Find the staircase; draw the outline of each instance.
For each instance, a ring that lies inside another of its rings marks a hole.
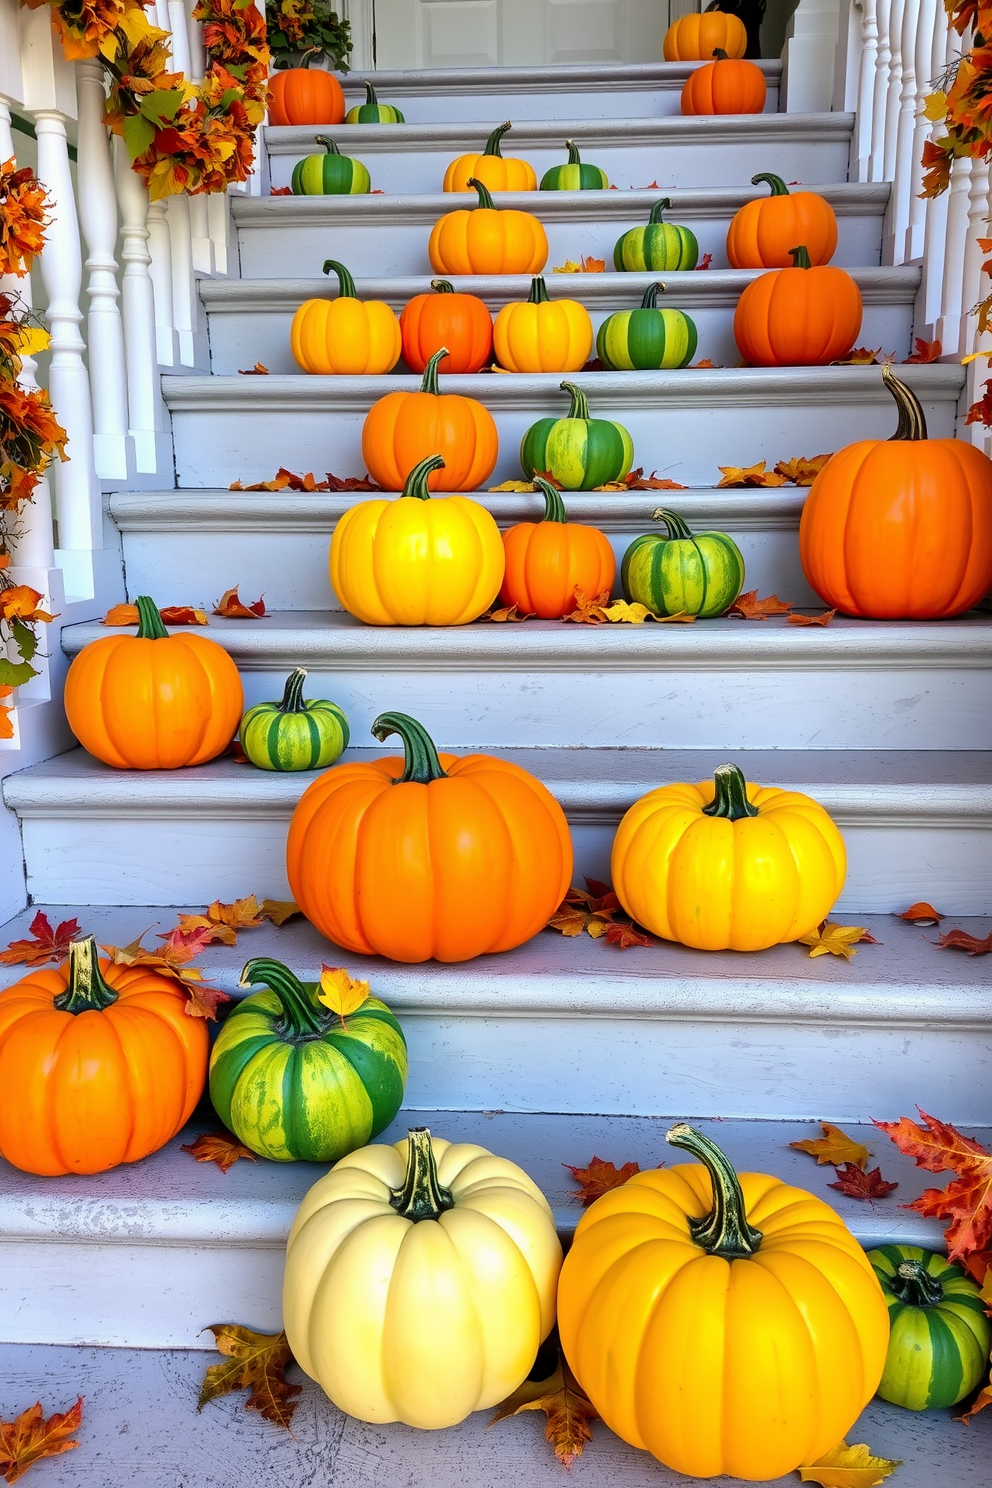
[[[355,758],[373,755],[368,724],[384,708],[413,712],[444,749],[491,749],[524,764],[557,794],[573,828],[578,876],[607,877],[611,834],[627,806],[655,784],[703,777],[731,757],[756,781],[804,789],[827,806],[846,835],[851,867],[837,914],[877,936],[850,963],[787,946],[751,956],[697,953],[671,945],[625,951],[548,932],[513,953],[453,967],[364,963],[360,970],[402,1019],[411,1051],[406,1117],[519,1160],[547,1191],[566,1234],[580,1213],[561,1162],[661,1160],[670,1117],[713,1123],[737,1165],[774,1171],[825,1196],[832,1173],[786,1147],[824,1117],[872,1140],[871,1119],[928,1109],[987,1140],[992,1123],[992,998],[988,962],[933,947],[935,936],[891,917],[923,898],[978,935],[992,928],[992,615],[919,625],[836,620],[826,629],[725,620],[664,627],[478,624],[453,630],[370,630],[339,611],[327,580],[327,540],[352,496],[230,491],[289,470],[359,475],[362,418],[397,378],[305,377],[288,354],[288,322],[301,299],[335,292],[318,270],[331,255],[355,272],[359,293],[400,305],[428,285],[427,231],[457,200],[437,193],[444,165],[508,115],[517,121],[505,147],[547,169],[569,137],[608,171],[617,191],[505,197],[546,222],[549,292],[585,302],[594,320],[638,302],[650,275],[550,273],[567,258],[611,258],[616,237],[645,219],[660,185],[713,261],[708,271],[666,275],[667,302],[692,314],[710,371],[578,374],[596,413],[620,419],[633,433],[636,463],[687,486],[662,498],[696,527],[729,531],[745,553],[748,586],[821,610],[797,563],[802,490],[717,490],[718,466],[817,454],[894,428],[894,408],[875,367],[741,370],[731,331],[734,304],[750,275],[726,267],[725,229],[759,169],[822,188],[840,218],[838,262],[855,274],[866,302],[861,344],[909,356],[920,269],[881,264],[889,186],[846,182],[853,116],[843,113],[684,120],[676,114],[682,64],[375,75],[381,97],[401,105],[410,124],[335,130],[385,194],[350,198],[231,197],[241,277],[200,280],[202,369],[161,379],[175,447],[175,487],[112,491],[108,513],[119,535],[127,593],[209,607],[229,584],[267,600],[264,620],[210,622],[243,673],[247,703],[277,697],[292,665],[309,668],[309,694],[333,697],[350,716]],[[283,1240],[317,1168],[241,1163],[228,1174],[194,1164],[179,1146],[218,1123],[206,1110],[171,1147],[138,1165],[93,1178],[45,1180],[0,1168],[0,1401],[86,1393],[85,1449],[40,1468],[49,1484],[221,1487],[257,1474],[261,1452],[270,1484],[498,1486],[511,1474],[527,1488],[561,1481],[536,1421],[523,1416],[484,1436],[482,1417],[435,1437],[344,1420],[308,1385],[291,1440],[224,1401],[194,1419],[190,1394],[207,1361],[202,1328],[221,1319],[278,1329]],[[270,775],[227,760],[173,774],[114,773],[77,749],[6,778],[2,798],[19,820],[31,907],[0,929],[0,945],[22,933],[39,905],[121,946],[185,908],[251,893],[288,897],[283,858],[287,820],[310,775]],[[899,1488],[986,1488],[992,1411],[965,1429],[940,1412],[918,1417],[875,1402],[850,1438],[903,1461]],[[449,377],[442,387],[482,398],[497,419],[502,451],[491,484],[518,477],[518,440],[536,417],[564,410],[558,375]],[[899,1208],[925,1187],[924,1176],[880,1137],[874,1155],[900,1192],[878,1205],[836,1200],[860,1240],[941,1244],[940,1226]],[[246,958],[271,953],[310,978],[339,955],[305,923],[246,932],[235,949],[213,946],[197,964],[233,996]],[[599,1429],[572,1477],[629,1488],[688,1483]],[[620,553],[650,522],[658,492],[571,496],[569,516],[603,527]],[[965,372],[954,362],[904,368],[936,437],[953,434]],[[313,143],[311,130],[269,128],[266,143],[275,187]],[[536,495],[476,493],[503,526],[540,513]],[[526,297],[529,280],[462,280],[492,307]],[[61,633],[69,658],[105,628],[86,622]],[[764,63],[774,111],[779,64]],[[260,360],[270,376],[238,376]]]

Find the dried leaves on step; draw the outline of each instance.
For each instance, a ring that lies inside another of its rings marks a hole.
[[[860,347],[852,350],[848,357],[834,361],[831,365],[875,365],[895,362],[895,352],[883,353],[881,348],[872,349]]]
[[[652,937],[625,917],[619,921],[611,922],[607,927],[604,937],[606,943],[613,945],[623,950],[633,947],[652,947],[655,943]]]
[[[919,901],[910,906],[907,910],[896,916],[910,923],[922,926],[931,926],[939,924],[944,917],[942,913],[936,910],[932,905],[925,901]]]
[[[960,929],[953,929],[948,932],[939,934],[939,940],[933,943],[938,945],[942,949],[955,949],[963,951],[970,956],[979,956],[989,954],[992,950],[992,932],[984,938],[980,938]]]
[[[533,481],[517,480],[509,480],[498,485],[488,488],[489,493],[529,493],[536,490]]]
[[[583,589],[577,587],[575,591],[575,609],[562,618],[566,621],[582,624],[608,624],[606,609],[610,598],[608,589],[594,596],[587,595]]]
[[[508,1418],[529,1411],[543,1411],[547,1417],[545,1434],[558,1460],[567,1470],[592,1440],[591,1422],[599,1418],[598,1413],[582,1391],[561,1353],[558,1366],[554,1373],[542,1381],[525,1380],[521,1386],[497,1408],[488,1427]]]
[[[787,484],[787,477],[775,471],[766,471],[766,462],[762,460],[750,467],[719,466],[721,477],[717,488],[776,488]]]
[[[587,1167],[583,1168],[564,1163],[561,1165],[568,1170],[579,1185],[579,1193],[575,1195],[582,1207],[588,1207],[605,1193],[624,1184],[633,1176],[641,1170],[636,1162],[628,1162],[618,1168],[611,1162],[593,1155]]]
[[[622,622],[626,623],[641,624],[648,620],[652,620],[656,618],[651,610],[639,602],[630,602],[623,600],[617,600],[605,608],[604,612],[608,621],[612,623]]]
[[[819,1484],[823,1488],[874,1488],[890,1476],[901,1463],[875,1456],[866,1444],[849,1445],[843,1443],[822,1456],[816,1463],[799,1468],[801,1482]]]
[[[187,933],[197,932],[203,937],[201,948],[216,941],[232,947],[236,944],[238,932],[258,927],[267,921],[280,926],[290,918],[301,913],[299,906],[292,901],[258,900],[253,894],[229,903],[215,901],[201,914],[179,914],[177,930]],[[168,935],[160,935],[159,939],[168,940]]]
[[[210,1325],[217,1350],[226,1356],[226,1362],[209,1366],[204,1376],[197,1408],[201,1410],[210,1401],[237,1390],[249,1389],[250,1393],[245,1405],[247,1409],[258,1411],[264,1419],[289,1429],[302,1386],[286,1382],[285,1369],[293,1361],[285,1332],[268,1336],[236,1324]]]
[[[187,964],[209,944],[202,931],[183,931],[178,927],[169,933],[158,950],[143,948],[141,935],[124,948],[106,944],[102,948],[113,964],[146,968],[166,977],[172,977],[184,987],[187,995],[186,1014],[214,1021],[219,1005],[231,1000],[228,994],[204,984],[203,972]]]
[[[654,470],[650,476],[645,476],[641,466],[630,472],[626,478],[626,485],[629,490],[683,490],[688,488],[683,484],[665,477],[659,477]]]
[[[238,375],[270,375],[269,370],[265,365],[260,362],[256,362],[252,368],[248,369],[238,369]]]
[[[716,369],[716,364],[714,364],[710,358],[704,358],[691,366],[690,370],[707,370]]]
[[[520,623],[534,617],[533,612],[519,613],[517,606],[513,605],[495,609],[485,614],[480,618],[496,623]]]
[[[850,961],[856,953],[856,946],[861,943],[880,944],[865,927],[846,926],[824,921],[817,930],[806,936],[799,937],[797,943],[808,947],[811,960],[826,954],[838,956]]]
[[[945,1230],[949,1259],[967,1265],[967,1259],[992,1247],[992,1155],[977,1141],[962,1134],[951,1124],[929,1115],[920,1109],[922,1125],[905,1116],[894,1122],[876,1121],[875,1125],[887,1134],[902,1152],[914,1158],[917,1166],[934,1173],[949,1171],[955,1175],[945,1189],[930,1188],[906,1207],[920,1215],[951,1221]]]
[[[883,1198],[895,1191],[899,1183],[883,1180],[879,1166],[866,1172],[854,1163],[844,1163],[837,1166],[837,1180],[826,1185],[853,1199],[868,1201]]]
[[[239,585],[234,587],[226,590],[213,610],[213,614],[228,619],[255,619],[264,617],[266,613],[263,597],[248,605],[240,600],[238,589]]]
[[[615,894],[609,886],[596,880],[585,878],[586,890],[571,886],[559,907],[547,922],[546,928],[556,930],[568,938],[575,938],[584,932],[594,939],[602,939],[622,950],[635,946],[652,946],[655,942],[624,913]]]
[[[914,340],[914,353],[905,359],[904,365],[933,363],[938,361],[943,353],[942,343],[940,339],[928,340],[917,336]]]
[[[34,1463],[44,1458],[60,1455],[77,1447],[79,1443],[73,1438],[81,1426],[83,1397],[79,1397],[71,1409],[62,1413],[55,1413],[46,1419],[40,1401],[22,1412],[11,1422],[0,1420],[0,1473],[8,1485],[18,1481]]]
[[[357,1011],[371,997],[369,981],[355,979],[343,968],[333,968],[322,964],[317,996],[321,1004],[337,1015],[344,1029],[347,1016]]]
[[[759,598],[757,589],[740,595],[733,605],[726,612],[728,616],[748,620],[764,620],[771,616],[787,614],[793,609],[792,602],[783,601],[775,595]]]
[[[831,609],[814,615],[795,613],[788,614],[787,623],[795,626],[818,627],[825,627],[829,625],[837,613],[836,609]]]
[[[164,624],[171,626],[195,625],[204,626],[209,623],[207,615],[204,610],[188,606],[168,606],[161,609],[159,613]],[[101,622],[103,625],[118,627],[138,625],[139,619],[137,606],[129,604],[118,604],[111,608]]]
[[[695,267],[697,271],[704,271],[709,269],[712,263],[713,256],[711,252],[705,252],[700,261]]]
[[[605,271],[605,260],[583,256],[578,263],[567,258],[565,264],[553,268],[552,273],[600,273]]]
[[[809,487],[828,461],[832,458],[832,454],[823,454],[810,457],[799,456],[777,462],[774,468],[775,472],[783,476],[786,480],[799,487]]]
[[[305,494],[331,492],[378,491],[382,489],[368,476],[342,478],[328,472],[323,481],[318,482],[312,472],[299,476],[280,466],[275,477],[270,480],[246,485],[237,480],[231,483],[228,490],[251,492],[257,491],[274,492],[286,490]]]
[[[820,1121],[823,1137],[792,1142],[789,1148],[803,1152],[815,1158],[818,1165],[831,1164],[835,1165],[852,1164],[862,1170],[867,1168],[869,1153],[868,1147],[858,1142],[833,1123]]]
[[[61,964],[67,958],[70,943],[80,936],[80,926],[75,918],[62,922],[53,930],[45,913],[39,909],[29,925],[30,938],[12,941],[0,954],[0,964],[8,965],[23,964],[29,967],[39,967],[51,962]]]
[[[256,1155],[236,1137],[228,1131],[201,1134],[190,1144],[182,1144],[181,1150],[190,1154],[197,1162],[203,1163],[214,1162],[225,1175],[233,1165],[243,1157],[257,1163]]]

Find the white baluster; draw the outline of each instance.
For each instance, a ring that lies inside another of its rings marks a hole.
[[[968,157],[955,159],[951,172],[951,183],[947,198],[947,218],[944,242],[943,270],[940,300],[940,314],[935,327],[935,337],[941,341],[945,356],[963,355],[962,343],[966,307],[964,303],[964,275],[969,226],[971,178],[974,163]]]
[[[208,276],[213,275],[214,267],[208,209],[208,198],[205,193],[188,196],[188,204],[192,266],[195,271]]]
[[[226,275],[230,272],[229,258],[230,242],[230,210],[229,199],[226,193],[213,193],[206,198],[208,213],[208,226],[215,274]]]
[[[891,0],[876,0],[878,36],[878,45],[872,91],[871,149],[868,179],[874,181],[884,179],[884,150],[886,109],[892,41],[890,27]]]
[[[961,321],[959,349],[962,356],[978,349],[977,317],[971,314],[972,309],[992,288],[989,277],[982,274],[982,266],[988,256],[979,246],[978,239],[988,237],[990,167],[988,162],[974,159],[970,179],[967,238],[965,250],[962,277]]]
[[[862,41],[855,138],[851,146],[855,155],[853,166],[859,181],[870,180],[870,166],[875,77],[878,49],[877,0],[862,0]]]
[[[203,79],[206,69],[206,56],[202,36],[202,27],[200,22],[193,20],[192,13],[195,8],[196,0],[186,0],[186,29],[192,69],[190,75],[194,81],[199,81]]]
[[[173,369],[179,362],[177,335],[174,324],[172,250],[171,241],[164,200],[149,204],[147,222],[149,232],[150,274],[153,283],[156,327],[157,360],[160,367]]]
[[[193,76],[186,11],[183,0],[168,0],[169,27],[172,37],[172,62],[174,70],[183,72],[188,78]]]
[[[907,3],[902,5],[900,51],[901,73],[894,89],[894,111],[890,137],[887,141],[887,153],[891,151],[891,169],[892,191],[888,210],[885,261],[898,264],[903,261],[908,213],[908,195],[912,172],[911,152],[918,93],[916,48],[918,16],[915,3]]]
[[[882,157],[882,179],[895,181],[897,135],[904,67],[903,48],[903,28],[906,9],[906,0],[890,0],[889,24],[890,38],[890,54],[888,78],[885,84],[885,112]]]
[[[180,195],[168,197],[166,211],[171,240],[172,260],[174,322],[178,340],[180,363],[188,367],[196,367],[198,346],[196,285],[193,270],[190,226],[189,199]],[[201,350],[201,366],[204,360]]]
[[[156,447],[156,429],[160,422],[158,413],[157,333],[154,291],[149,269],[148,193],[145,181],[132,169],[124,141],[117,137],[115,141],[114,163],[122,220],[122,243],[121,256],[124,267],[122,282],[130,432],[133,439],[137,471],[155,474],[161,466]]]
[[[918,75],[912,139],[907,146],[911,159],[911,172],[907,196],[908,217],[903,261],[916,261],[922,258],[927,202],[922,196],[924,169],[922,160],[924,143],[930,137],[932,125],[922,112],[924,96],[929,92],[931,82],[940,70],[945,51],[945,12],[936,0],[918,0],[919,6],[916,41],[916,51]]]

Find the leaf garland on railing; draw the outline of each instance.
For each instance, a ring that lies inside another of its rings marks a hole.
[[[960,35],[973,26],[970,49],[949,65],[937,82],[937,88],[925,98],[924,112],[929,121],[946,126],[946,133],[924,143],[922,162],[925,169],[922,196],[933,198],[948,190],[953,160],[963,157],[986,160],[992,155],[992,119],[989,112],[989,93],[992,86],[992,5],[982,0],[944,0],[950,26]]]

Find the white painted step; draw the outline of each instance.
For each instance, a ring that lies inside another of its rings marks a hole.
[[[314,772],[280,774],[223,759],[205,766],[173,772],[115,772],[79,749],[5,778],[4,800],[20,819],[29,893],[36,901],[173,904],[185,898],[232,899],[244,893],[244,864],[251,862],[254,889],[271,897],[286,898],[285,841],[290,814]],[[802,790],[822,803],[844,832],[849,858],[847,881],[838,906],[841,913],[898,911],[923,898],[951,914],[992,913],[992,754],[976,752],[806,750],[732,752],[750,780]],[[575,876],[608,879],[612,839],[621,816],[640,796],[662,783],[707,778],[727,753],[670,749],[537,749],[500,749],[544,782],[558,798],[570,821],[576,854]],[[384,750],[364,747],[369,736],[358,726],[346,759],[378,758]],[[421,701],[419,715],[443,745],[434,710]],[[341,701],[337,677],[330,691]]]
[[[734,367],[741,359],[733,334],[734,310],[743,291],[762,271],[712,270],[665,274],[604,273],[545,276],[550,299],[576,299],[588,309],[595,331],[611,312],[638,308],[646,287],[661,281],[666,288],[658,303],[688,313],[696,327],[699,341],[692,361],[708,359],[717,366]],[[290,328],[294,313],[305,299],[337,299],[337,286],[325,277],[277,280],[200,280],[200,297],[207,313],[212,374],[232,375],[261,361],[272,374],[296,374],[301,370],[290,349]],[[855,269],[851,273],[861,291],[865,309],[858,344],[880,348],[902,362],[912,349],[913,308],[922,275],[919,266]],[[457,278],[455,288],[478,295],[494,315],[507,303],[527,300],[531,276],[470,277]],[[430,278],[357,279],[358,298],[385,300],[398,313],[414,295],[430,293]]]
[[[757,170],[770,170],[787,180],[845,181],[854,116],[848,113],[786,114],[767,112],[760,115],[596,119],[578,118],[522,121],[509,135],[504,152],[529,160],[540,180],[546,170],[567,160],[566,139],[575,141],[585,162],[599,165],[619,191],[645,189],[652,180],[660,186],[726,186],[746,183]],[[352,153],[369,168],[372,189],[387,193],[434,192],[441,190],[444,172],[451,160],[467,152],[480,152],[489,132],[507,116],[503,113],[479,124],[456,123],[361,126],[361,132],[348,126],[265,126],[264,137],[270,163],[271,185],[288,187],[296,161],[323,148],[314,143],[316,134],[330,135],[343,153]]]
[[[468,200],[441,193],[435,182],[430,194],[275,197],[232,196],[229,200],[238,234],[241,273],[245,278],[298,276],[315,273],[329,255],[341,259],[359,276],[430,273],[427,247],[430,229],[440,216]],[[548,274],[557,265],[589,255],[612,263],[613,247],[623,231],[646,223],[658,191],[608,191],[501,193],[499,206],[527,210],[543,223],[549,239]],[[742,166],[731,187],[701,188],[695,184],[671,189],[669,220],[692,227],[702,254],[711,253],[714,268],[727,267],[726,236],[731,217],[748,201],[767,193],[767,187],[751,187],[750,178],[761,168],[753,158]],[[882,222],[891,190],[889,183],[817,184],[837,215],[839,237],[834,263],[850,268],[880,263]],[[825,177],[806,174],[806,183],[823,182]]]
[[[634,441],[635,463],[689,485],[711,485],[721,467],[832,451],[860,437],[889,437],[895,429],[894,407],[877,367],[845,367],[682,370],[668,372],[578,373],[571,379],[586,390],[593,415],[623,421]],[[299,376],[162,377],[163,394],[171,415],[178,486],[226,486],[236,478],[248,483],[271,478],[278,467],[346,476],[362,473],[361,428],[369,407],[389,390],[419,387],[417,377],[322,377]],[[540,416],[566,416],[568,404],[557,374],[479,374],[443,378],[442,390],[480,398],[495,416],[501,451],[490,485],[520,476],[519,444],[528,427]],[[956,364],[906,367],[904,376],[923,401],[931,438],[952,436],[965,370]]]

